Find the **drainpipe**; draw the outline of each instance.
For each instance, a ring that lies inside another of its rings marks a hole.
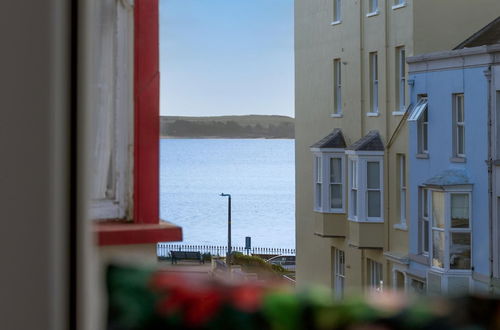
[[[494,267],[493,256],[493,241],[494,237],[493,232],[493,204],[494,200],[493,196],[492,167],[493,163],[492,158],[493,139],[492,128],[492,106],[491,83],[492,79],[491,66],[488,66],[488,69],[484,70],[484,74],[487,80],[488,96],[487,104],[488,108],[488,157],[487,161],[488,171],[488,187],[489,201],[488,205],[489,243],[490,283],[489,282],[490,291],[493,291],[493,284],[492,284],[494,272],[493,267]]]

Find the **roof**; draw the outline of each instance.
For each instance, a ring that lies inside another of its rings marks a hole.
[[[455,46],[454,50],[459,49],[476,47],[486,45],[491,45],[500,43],[500,16],[494,20],[477,32],[475,33],[456,47]]]
[[[339,128],[335,128],[332,132],[311,146],[311,148],[321,148],[319,149],[328,148],[342,148],[342,149],[346,147],[346,143],[342,132]]]
[[[376,130],[372,130],[366,135],[348,147],[347,150],[362,151],[384,151],[384,145],[381,139],[379,132]]]
[[[464,185],[471,184],[466,173],[464,169],[449,169],[441,172],[425,181],[423,185],[440,186]]]

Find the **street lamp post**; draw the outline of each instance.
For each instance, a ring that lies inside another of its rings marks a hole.
[[[232,195],[228,194],[221,193],[220,196],[224,197],[228,197],[228,241],[227,260],[228,264],[230,264],[231,258],[232,247],[231,246],[231,196]]]

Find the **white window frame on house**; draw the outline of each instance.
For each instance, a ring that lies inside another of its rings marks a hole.
[[[425,256],[429,256],[430,240],[430,201],[429,197],[430,191],[424,187],[420,187],[419,190],[419,234],[419,253]]]
[[[430,230],[429,251],[431,263],[431,267],[434,271],[458,274],[471,274],[473,265],[472,249],[473,247],[472,224],[472,196],[471,189],[467,189],[452,187],[445,190],[437,189],[430,189],[430,226]],[[469,234],[469,268],[453,268],[451,263],[453,258],[450,257],[452,248],[451,246],[453,234]],[[468,227],[452,227],[452,197],[455,195],[466,195],[468,199]],[[443,194],[443,217],[444,223],[442,228],[435,225],[434,198],[435,193]],[[443,256],[442,265],[437,264],[435,256],[434,246],[436,243],[435,232],[442,232],[443,241],[440,245],[444,246],[443,251]]]
[[[369,0],[368,7],[368,14],[365,16],[369,17],[374,16],[379,14],[379,7],[378,0]]]
[[[382,264],[371,259],[367,258],[367,283],[369,288],[374,291],[381,292],[383,291],[383,266]]]
[[[428,98],[424,95],[420,95],[418,100],[411,113],[409,114],[408,121],[415,121],[417,124],[417,156],[428,158]]]
[[[345,282],[345,253],[341,250],[333,247],[334,253],[334,259],[333,257],[334,265],[334,276],[333,283],[335,296],[338,300],[344,298]]]
[[[379,87],[378,82],[379,84],[378,77],[378,52],[371,52],[369,55],[370,80],[370,109],[369,114],[377,114],[378,116],[379,110]]]
[[[345,213],[345,182],[346,178],[345,173],[345,156],[344,149],[330,148],[324,148],[322,149],[316,148],[312,150],[314,154],[314,211],[324,213]],[[332,201],[333,197],[332,190],[332,186],[340,186],[341,196],[341,207],[339,208],[332,207]],[[332,174],[332,160],[334,159],[340,161],[340,180],[331,181],[333,177],[339,177]]]
[[[406,0],[394,0],[394,5],[393,3],[392,9],[396,9],[401,8],[406,6]]]
[[[395,62],[396,70],[396,88],[395,92],[396,98],[396,104],[397,108],[395,112],[405,112],[406,110],[406,51],[404,46],[396,47],[396,64]]]
[[[465,110],[464,101],[465,101],[463,93],[453,94],[453,151],[453,157],[460,158],[465,158],[465,148],[466,144],[465,129]]]
[[[383,155],[383,151],[355,151],[349,150],[345,152],[348,156],[349,166],[348,176],[349,180],[349,197],[348,204],[349,206],[348,219],[352,221],[363,222],[384,222],[384,196]],[[375,162],[379,164],[379,178],[378,187],[373,186],[371,187],[368,186],[368,163]],[[379,192],[380,204],[379,216],[369,216],[369,196],[370,192]]]
[[[342,0],[333,0],[333,11],[332,9],[333,15],[333,19],[331,24],[333,25],[340,24],[342,20]]]
[[[342,116],[342,82],[341,63],[341,59],[339,58],[333,60],[333,76],[334,80],[333,89],[333,112],[332,117],[338,117]]]
[[[399,204],[400,222],[394,226],[396,229],[407,230],[407,194],[406,171],[406,154],[397,154],[398,181],[399,195]]]

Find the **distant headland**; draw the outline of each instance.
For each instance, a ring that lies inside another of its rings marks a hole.
[[[222,116],[200,117],[164,116],[160,116],[160,133],[162,138],[243,138],[294,139],[294,118],[285,116],[271,115],[243,115],[241,116]]]

